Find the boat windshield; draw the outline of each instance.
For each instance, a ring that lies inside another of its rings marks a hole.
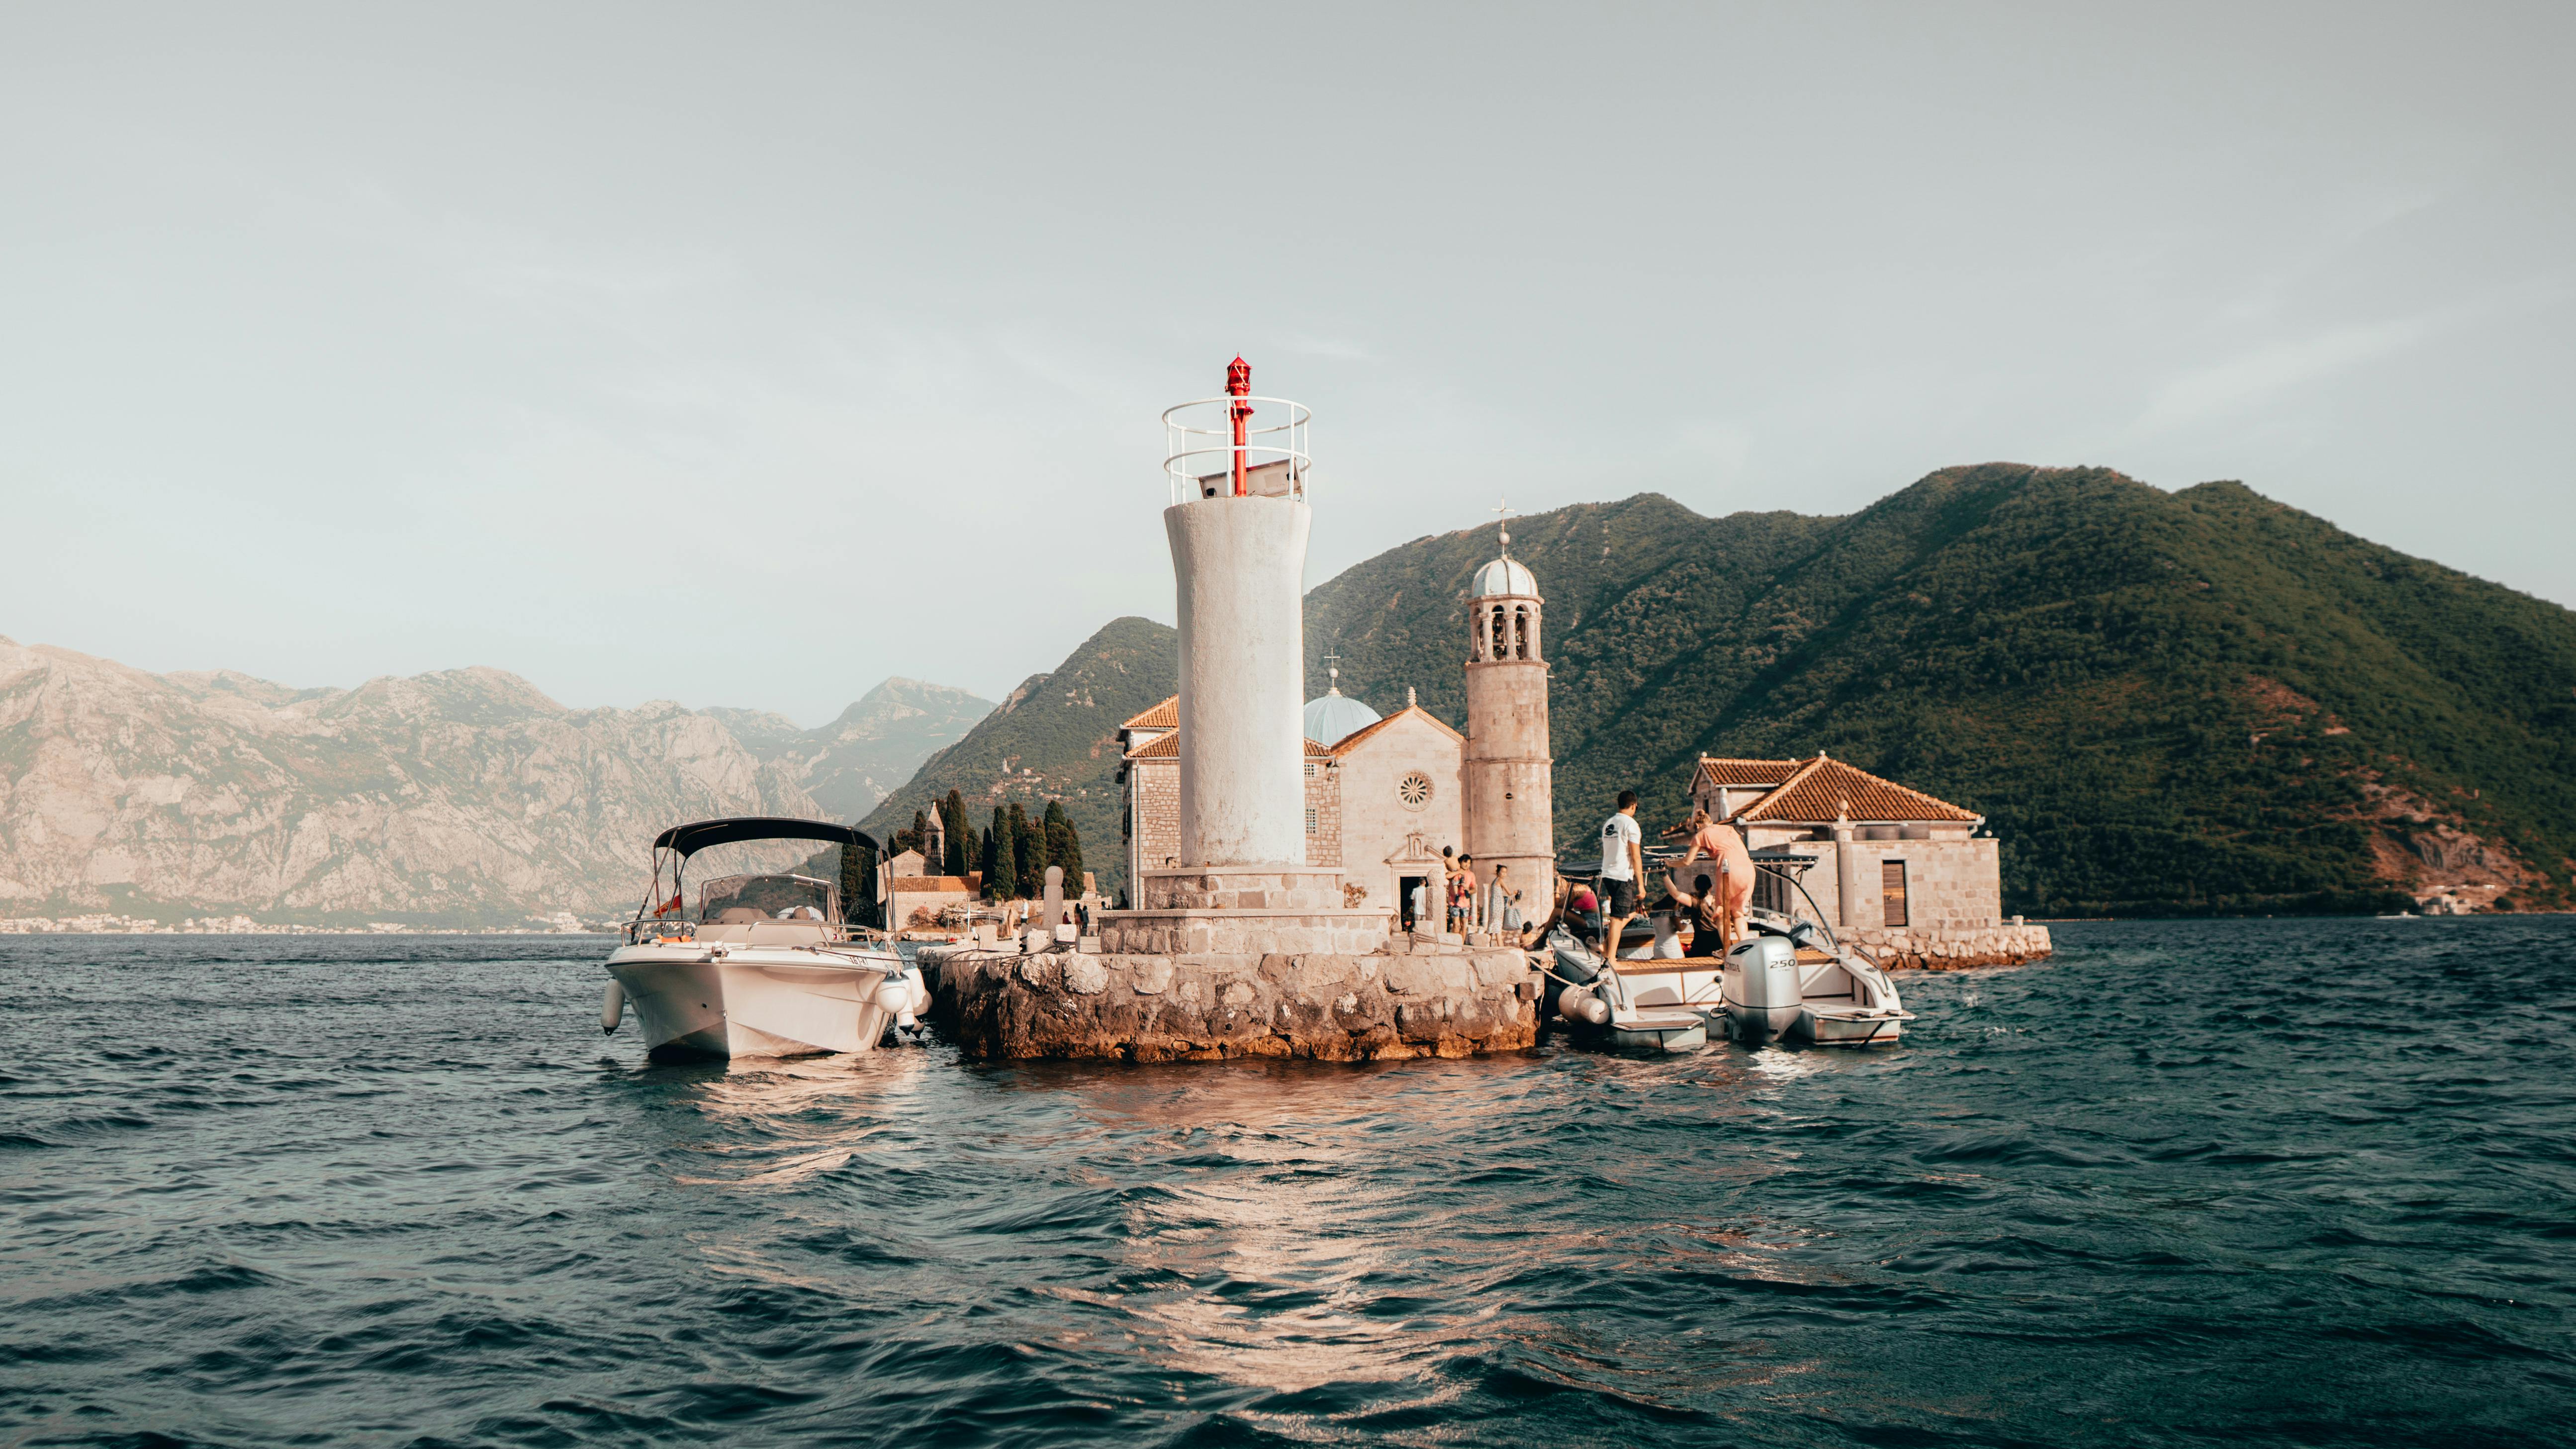
[[[767,920],[837,921],[839,913],[835,887],[821,879],[793,874],[746,874],[721,877],[701,887],[701,923],[742,923]]]

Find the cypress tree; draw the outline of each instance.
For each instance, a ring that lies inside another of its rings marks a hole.
[[[943,860],[939,863],[942,874],[961,878],[968,872],[973,836],[972,827],[968,824],[960,792],[953,787],[938,807],[943,821],[945,842]]]
[[[875,898],[877,871],[876,852],[866,847],[853,844],[842,846],[839,879],[843,917],[850,923],[866,926],[878,926],[880,907]]]
[[[1016,900],[1018,888],[1016,850],[1003,807],[997,804],[994,808],[992,822],[984,838],[983,864],[987,893],[996,901]]]
[[[1043,827],[1051,862],[1063,868],[1066,894],[1077,895],[1081,892],[1082,859],[1078,833],[1059,802],[1050,801],[1045,814]]]
[[[896,853],[906,850],[921,850],[927,838],[927,817],[925,812],[917,809],[910,828],[905,832],[899,832],[897,836]],[[925,872],[936,868],[937,863],[925,860]]]
[[[1022,897],[1034,898],[1043,890],[1043,873],[1047,862],[1043,835],[1029,820],[1022,806],[1015,801],[1010,808],[1010,825],[1013,842],[1017,880]]]

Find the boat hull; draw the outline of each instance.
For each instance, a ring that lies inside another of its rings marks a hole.
[[[1618,1049],[1685,1053],[1703,1050],[1709,1039],[1706,1024],[1698,1014],[1685,1010],[1661,1010],[1657,1011],[1617,1013],[1606,1027],[1598,1028],[1608,1045]]]
[[[610,957],[606,969],[624,990],[649,1054],[658,1059],[685,1058],[779,1057],[872,1051],[882,1041],[894,1016],[877,1000],[879,986],[903,968],[899,957],[830,952],[791,947],[755,947],[722,951],[699,945],[641,945],[622,948]]]

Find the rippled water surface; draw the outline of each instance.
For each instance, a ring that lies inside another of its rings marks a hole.
[[[553,938],[0,938],[9,1001],[0,1112],[0,1444],[1114,1443],[1308,1441],[1512,1443],[2569,1443],[2576,1400],[2576,920],[2483,920],[2070,925],[2052,963],[1902,981],[1921,1020],[1904,1048],[1866,1055],[1770,1050],[1641,1061],[1550,1049],[1500,1060],[1379,1066],[982,1067],[937,1046],[788,1064],[646,1067],[631,1034],[597,1035],[603,941]]]

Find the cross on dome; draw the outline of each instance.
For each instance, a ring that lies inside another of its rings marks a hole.
[[[1508,548],[1511,540],[1508,531],[1508,518],[1512,512],[1507,503],[1507,499],[1498,499],[1498,503],[1494,511],[1498,516],[1501,552],[1508,558]]]

